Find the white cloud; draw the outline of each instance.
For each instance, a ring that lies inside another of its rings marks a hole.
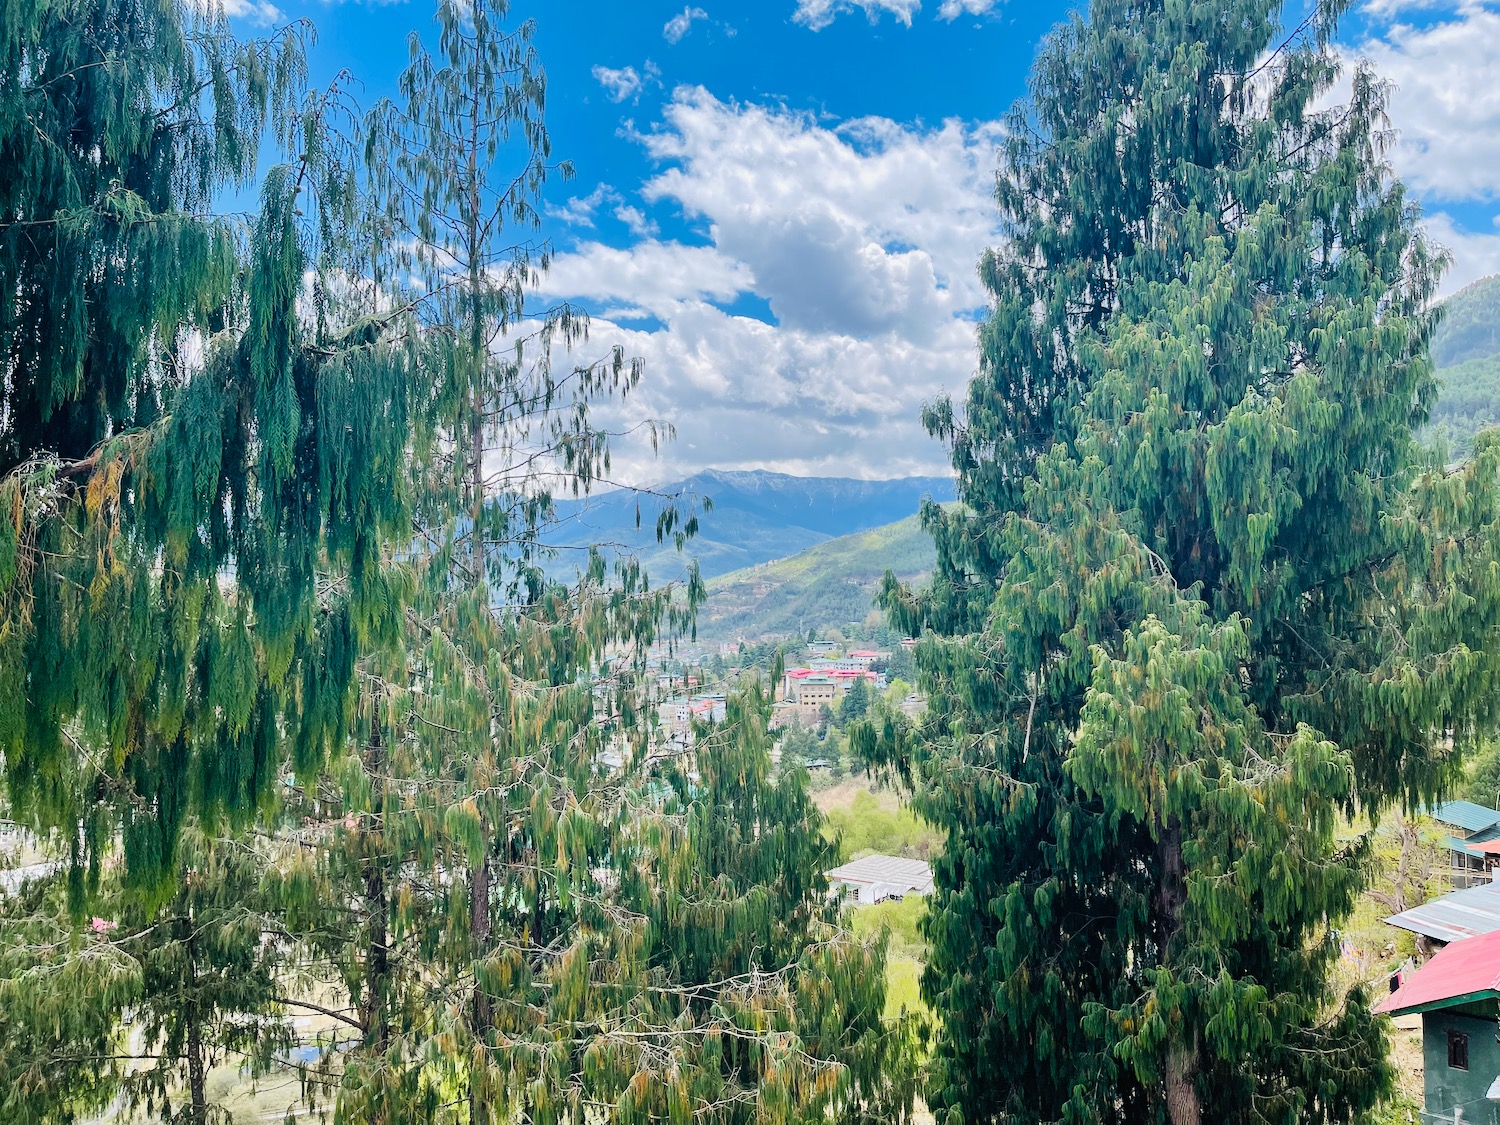
[[[685,7],[682,12],[669,19],[663,28],[663,36],[670,43],[675,45],[688,34],[694,20],[707,20],[708,14],[702,7]]]
[[[966,379],[975,362],[972,327],[950,322],[938,343],[919,346],[893,335],[868,340],[779,328],[699,302],[683,302],[667,318],[665,328],[644,330],[605,318],[594,318],[589,345],[595,352],[617,343],[627,354],[643,358],[646,376],[629,405],[628,418],[654,417],[675,424],[678,438],[663,448],[659,460],[641,444],[620,441],[615,449],[616,478],[638,484],[677,478],[704,467],[772,469],[796,474],[878,478],[947,472],[949,464],[940,445],[926,436],[917,417],[922,402]],[[624,414],[610,420],[623,426]]]
[[[1399,175],[1422,196],[1441,201],[1500,199],[1500,83],[1496,83],[1496,60],[1500,58],[1500,13],[1474,0],[1465,0],[1444,18],[1424,26],[1397,24],[1363,40],[1353,50],[1372,64],[1377,74],[1393,83],[1388,111],[1399,136],[1390,156]],[[1375,0],[1380,12],[1389,13],[1412,6],[1408,0]]]
[[[643,85],[643,79],[633,66],[615,69],[597,65],[592,68],[592,75],[604,89],[607,97],[612,101],[617,103],[629,98],[633,100],[638,97]]]
[[[205,12],[222,11],[223,15],[230,18],[244,19],[258,26],[269,26],[285,22],[286,17],[282,10],[266,0],[204,0],[199,7]]]
[[[910,27],[913,15],[921,8],[921,0],[799,0],[793,19],[816,31],[828,26],[839,15],[860,8],[873,23],[883,11],[892,15],[901,22]]]
[[[951,21],[964,14],[977,16],[986,14],[1004,0],[944,0],[938,11],[939,18]]]
[[[616,208],[614,213],[616,218],[627,226],[633,235],[639,238],[654,238],[657,234],[659,229],[657,224],[648,218],[640,208],[627,205],[621,205]]]
[[[646,448],[626,442],[617,447],[617,476],[639,483],[670,478],[707,466],[873,477],[946,471],[946,455],[919,425],[922,403],[945,391],[961,393],[975,367],[975,318],[985,299],[974,270],[980,252],[999,238],[992,193],[998,126],[949,122],[936,129],[907,128],[884,119],[864,119],[833,128],[805,114],[719,101],[700,88],[677,90],[658,130],[638,139],[665,168],[641,188],[643,198],[658,207],[676,206],[702,230],[706,245],[694,246],[647,237],[625,250],[590,241],[556,258],[544,295],[587,300],[596,310],[589,346],[617,345],[646,361],[646,378],[631,405],[630,417],[655,416],[675,423],[680,437],[655,462]],[[727,310],[770,306],[775,324]],[[625,222],[634,205],[623,204],[614,213]]]
[[[1473,232],[1460,229],[1449,214],[1440,212],[1424,217],[1423,226],[1429,236],[1452,252],[1453,262],[1441,285],[1440,296],[1450,295],[1471,282],[1483,277],[1500,273],[1500,230],[1489,232]]]
[[[551,268],[536,290],[541,295],[560,299],[579,298],[637,307],[654,314],[669,312],[685,301],[703,300],[730,301],[753,285],[753,275],[748,267],[713,248],[650,240],[623,249],[596,242],[583,243],[573,250],[553,255]]]
[[[951,120],[935,131],[911,131],[885,119],[861,119],[836,130],[819,125],[808,116],[720,102],[701,88],[680,88],[666,112],[668,128],[643,139],[652,157],[675,163],[642,189],[647,200],[676,202],[689,216],[707,221],[715,246],[751,267],[761,295],[784,326],[864,337],[893,329],[918,339],[950,316],[971,311],[985,302],[974,271],[978,255],[995,237],[996,212],[991,197],[998,130],[993,126],[969,128]]]
[[[562,221],[573,226],[594,227],[594,217],[600,206],[610,202],[618,203],[621,197],[608,184],[600,183],[586,196],[570,197],[566,203],[561,205],[547,205],[546,210],[548,216]]]
[[[1376,18],[1389,19],[1410,11],[1428,9],[1438,6],[1443,0],[1367,0],[1360,9],[1366,14]]]

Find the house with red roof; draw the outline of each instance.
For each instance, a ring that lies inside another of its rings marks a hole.
[[[1500,931],[1452,942],[1402,981],[1399,988],[1377,1004],[1375,1010],[1394,1016],[1421,1015],[1424,1064],[1424,1119],[1474,1125],[1500,1125]]]

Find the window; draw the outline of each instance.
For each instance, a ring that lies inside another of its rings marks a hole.
[[[1469,1070],[1469,1035],[1449,1029],[1447,1034],[1448,1052],[1448,1064],[1451,1069]]]

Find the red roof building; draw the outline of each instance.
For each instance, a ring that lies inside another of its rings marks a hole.
[[[1393,1015],[1404,1015],[1500,998],[1500,930],[1483,935],[1453,942],[1439,952],[1421,968],[1404,980],[1399,989],[1386,997],[1374,1009]]]
[[[1500,1015],[1500,931],[1452,942],[1402,982],[1399,988],[1376,1006],[1376,1010],[1396,1016],[1421,1014],[1425,1120],[1463,1125],[1500,1125],[1500,1044],[1497,1039],[1497,1019]]]

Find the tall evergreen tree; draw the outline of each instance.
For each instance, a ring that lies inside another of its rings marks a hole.
[[[367,275],[354,240],[356,172],[332,122],[341,109],[337,94],[302,97],[303,31],[245,45],[175,2],[36,1],[9,7],[0,32],[0,155],[14,172],[0,191],[0,491],[8,517],[0,523],[0,750],[14,811],[39,828],[61,827],[76,858],[75,905],[119,828],[134,881],[166,895],[175,870],[175,833],[191,810],[246,822],[278,773],[286,744],[306,772],[342,737],[356,652],[391,629],[393,593],[372,563],[390,537],[411,527],[404,465],[420,400],[404,350],[381,346],[370,293],[332,294],[327,282]],[[266,128],[296,158],[269,171],[249,230],[210,213],[217,193],[246,185],[258,167]]]
[[[1426,799],[1449,783],[1462,750],[1495,719],[1497,446],[1454,474],[1427,463],[1412,436],[1432,400],[1429,305],[1442,263],[1382,158],[1384,87],[1356,68],[1345,105],[1322,108],[1340,73],[1329,39],[1343,3],[1327,0],[1287,32],[1277,0],[1098,0],[1046,40],[1004,141],[998,196],[1008,240],[980,268],[994,305],[980,332],[981,366],[962,411],[940,403],[927,425],[951,447],[963,506],[925,513],[940,552],[933,582],[916,594],[887,581],[886,600],[906,631],[931,630],[917,657],[930,708],[914,728],[889,715],[855,733],[866,754],[894,762],[915,784],[918,811],[948,832],[927,927],[933,950],[923,986],[941,1021],[930,1102],[947,1121],[1351,1121],[1368,1114],[1390,1086],[1383,1031],[1360,995],[1331,989],[1338,926],[1364,883],[1368,842],[1338,837],[1340,813]]]

